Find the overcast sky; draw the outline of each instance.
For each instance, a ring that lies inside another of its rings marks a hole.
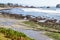
[[[0,3],[16,3],[20,4],[27,5],[39,6],[56,6],[56,4],[60,4],[60,0],[0,0]]]

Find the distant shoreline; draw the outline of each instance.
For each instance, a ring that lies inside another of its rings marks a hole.
[[[35,8],[29,8],[25,9],[27,8],[21,7],[0,7],[0,10],[8,10],[14,8],[21,8],[25,11],[27,11],[27,9],[28,9],[28,12],[32,12],[30,11],[35,12],[42,12],[52,14],[52,13],[57,14],[55,13],[60,14],[60,11],[55,10],[51,10],[40,8],[41,9]]]

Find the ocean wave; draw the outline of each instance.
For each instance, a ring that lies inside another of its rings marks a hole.
[[[53,14],[51,13],[58,14],[56,13],[60,14],[60,10],[46,10],[39,8],[40,9],[36,8],[22,8],[22,10],[24,10],[26,12],[41,12],[48,13]]]

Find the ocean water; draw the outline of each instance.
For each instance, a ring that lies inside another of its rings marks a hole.
[[[14,14],[19,14],[28,15],[39,16],[47,18],[51,18],[50,19],[52,18],[60,20],[60,8],[12,8],[14,9],[7,10],[3,10],[4,12],[8,12]]]

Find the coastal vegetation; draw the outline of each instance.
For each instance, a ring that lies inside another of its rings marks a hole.
[[[41,26],[45,24],[40,25],[42,24],[39,25],[39,24],[32,21],[24,21],[23,23],[30,26],[30,27],[35,28],[38,30],[42,30],[52,32],[60,32],[60,30],[56,29],[53,29],[51,26],[51,28],[48,26],[49,27],[45,26],[47,27],[43,26]]]
[[[48,36],[54,40],[60,40],[60,30],[54,29],[52,27],[50,28],[49,26],[45,27],[38,24],[31,21],[32,22],[27,21],[23,22],[23,23],[28,25],[34,29],[35,30],[40,31],[38,30],[45,31],[44,34]],[[42,25],[44,25],[43,23]]]
[[[0,33],[0,40],[12,40],[10,38],[6,38],[4,34]]]
[[[12,30],[12,29],[0,28],[0,33],[1,37],[0,35],[1,38],[0,39],[3,40],[2,38],[4,38],[4,40],[6,39],[9,40],[35,40],[28,37],[23,33],[16,31]]]
[[[55,40],[60,40],[60,33],[48,32],[46,32],[45,35],[49,36],[49,37],[54,39]]]

